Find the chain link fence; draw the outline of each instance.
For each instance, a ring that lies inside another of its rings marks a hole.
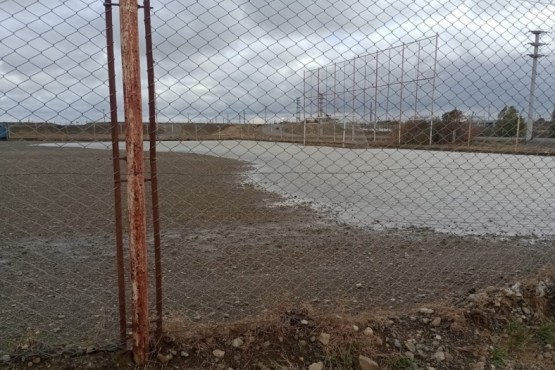
[[[61,353],[78,354],[100,348],[110,348],[117,344],[117,296],[114,282],[115,272],[114,203],[110,152],[106,150],[85,150],[92,140],[109,140],[105,120],[109,114],[103,9],[100,4],[82,1],[61,2],[2,1],[0,5],[0,128],[0,189],[0,221],[0,352],[18,363],[20,353],[45,355]],[[77,142],[88,141],[73,149],[66,146],[68,142]]]
[[[372,2],[350,1],[166,1],[151,2],[157,131],[159,216],[161,235],[164,329],[178,332],[195,323],[216,325],[264,318],[267,313],[305,304],[318,313],[361,312],[382,309],[397,311],[431,303],[455,304],[471,290],[508,283],[553,265],[555,121],[551,37],[555,6],[548,2],[506,0],[433,2],[425,1]],[[113,98],[123,102],[118,4],[81,0],[44,2],[4,0],[0,2],[0,202],[0,352],[11,361],[23,352],[85,354],[100,348],[118,348],[118,277],[117,246],[119,177],[114,177],[112,138],[124,138],[123,105],[110,106],[107,8],[114,13],[116,90]],[[143,106],[148,106],[146,57],[141,60]],[[149,229],[149,263],[154,270],[154,233]],[[149,292],[155,296],[154,274]],[[149,132],[145,108],[145,135]]]

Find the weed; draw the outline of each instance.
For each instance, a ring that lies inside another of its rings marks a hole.
[[[283,365],[279,363],[274,361],[269,367],[272,370],[299,370],[299,367],[295,365],[294,366],[291,362],[287,361],[287,365]]]
[[[35,345],[37,342],[39,331],[28,327],[21,336],[16,347],[16,350],[27,350],[31,347]]]
[[[387,369],[390,370],[404,370],[413,369],[415,364],[414,361],[407,357],[405,356],[400,355],[393,357],[388,361],[387,365]]]
[[[509,350],[514,351],[523,351],[527,349],[532,340],[532,334],[530,330],[524,323],[517,321],[511,321],[507,326],[506,331],[508,336],[507,341],[507,345]]]
[[[555,323],[549,322],[542,324],[539,329],[538,335],[542,340],[544,343],[548,344],[555,345]]]
[[[345,348],[339,349],[328,355],[324,363],[325,368],[329,368],[333,369],[344,370],[352,369],[356,366],[358,357],[353,353],[353,347],[349,345]]]
[[[491,364],[500,369],[504,368],[506,362],[507,356],[507,354],[503,348],[496,346],[494,346],[490,356],[490,360]]]

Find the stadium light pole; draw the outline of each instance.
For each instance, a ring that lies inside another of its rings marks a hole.
[[[535,95],[536,82],[537,68],[537,63],[539,58],[544,55],[539,54],[539,47],[546,44],[544,43],[540,43],[540,38],[542,34],[546,33],[546,31],[534,30],[529,32],[535,36],[534,42],[530,43],[534,48],[533,54],[527,54],[533,59],[532,68],[532,74],[531,78],[529,99],[528,112],[528,125],[526,129],[526,141],[531,141],[533,138],[533,129],[535,110],[534,111]]]

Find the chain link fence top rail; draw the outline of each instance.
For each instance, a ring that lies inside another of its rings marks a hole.
[[[549,2],[504,0],[490,1],[290,1],[164,1],[151,2],[156,85],[157,142],[165,324],[168,331],[187,327],[189,322],[222,323],[261,315],[287,305],[308,304],[317,312],[361,311],[379,308],[398,310],[424,303],[454,303],[469,290],[509,282],[553,264],[555,116],[553,93],[552,40],[555,6]],[[10,354],[31,348],[43,354],[62,350],[77,353],[117,343],[118,317],[111,138],[104,2],[89,0],[74,0],[45,2],[1,0],[0,13],[0,140],[0,282],[0,352]],[[115,38],[118,116],[123,117],[118,9],[113,5]],[[143,105],[147,106],[146,61],[143,57]]]

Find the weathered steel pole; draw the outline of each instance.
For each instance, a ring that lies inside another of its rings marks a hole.
[[[161,236],[158,183],[157,156],[156,142],[157,138],[156,103],[154,65],[150,0],[143,0],[145,31],[146,50],[147,72],[148,85],[149,123],[148,129],[149,135],[150,168],[151,197],[154,240],[155,273],[156,305],[156,339],[159,340],[162,334],[162,277],[161,254]],[[173,122],[172,124],[172,139],[173,137]]]
[[[112,7],[111,3],[105,3],[105,18],[106,24],[107,46],[109,85],[110,117],[111,127],[112,151],[113,173],[114,188],[115,214],[116,248],[116,256],[118,291],[119,321],[120,337],[120,344],[125,348],[127,340],[125,277],[123,242],[122,206],[121,191],[121,172],[120,168],[119,129],[117,109],[116,81],[114,47]]]
[[[125,120],[126,124],[127,191],[128,203],[130,264],[132,292],[132,333],[133,356],[136,364],[144,364],[148,358],[149,346],[149,325],[147,283],[146,221],[145,212],[145,192],[143,146],[143,133],[141,91],[138,9],[136,0],[120,0],[120,26]]]
[[[436,87],[437,65],[438,47],[439,39],[439,35],[440,34],[436,33],[435,40],[434,63],[433,71],[432,88],[432,102],[430,122],[430,130],[429,145],[432,145],[433,141],[434,117],[435,99]]]

